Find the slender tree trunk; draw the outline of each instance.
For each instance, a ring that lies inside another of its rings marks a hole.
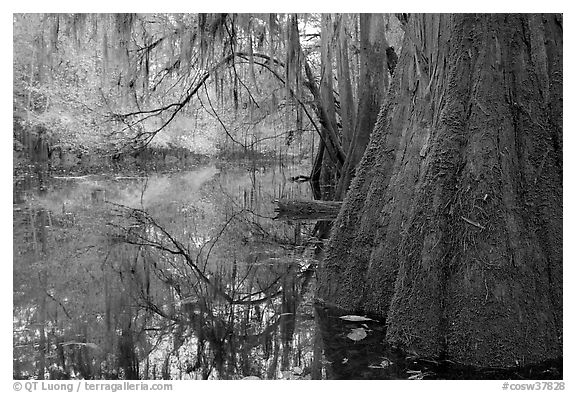
[[[322,14],[321,19],[321,68],[320,93],[323,110],[326,117],[323,126],[323,131],[325,138],[329,138],[329,133],[336,134],[335,143],[341,150],[341,138],[338,137],[338,130],[334,95],[332,61],[332,38],[333,22],[330,14]],[[324,186],[321,199],[333,200],[334,192],[330,187],[336,183],[339,175],[340,169],[343,163],[335,162],[325,155],[322,165],[321,182]]]
[[[355,108],[351,83],[348,48],[348,40],[346,27],[348,23],[348,14],[340,14],[339,26],[337,46],[337,57],[338,91],[339,89],[342,124],[342,148],[346,153],[349,149],[353,137],[355,116]]]
[[[310,177],[310,182],[312,189],[313,195],[313,199],[320,200],[322,196],[321,192],[320,181],[320,177],[322,168],[322,164],[324,161],[324,156],[325,146],[322,140],[320,138],[319,143],[319,147],[314,162]]]
[[[387,319],[387,340],[412,349],[422,356],[443,356],[459,362],[483,366],[514,366],[562,356],[562,21],[561,15],[411,15],[406,23],[403,48],[387,102],[377,122],[373,136],[335,226],[320,276],[319,298],[348,310],[376,313]]]
[[[322,14],[321,33],[321,68],[320,93],[324,110],[326,113],[326,119],[327,127],[335,131],[337,130],[336,114],[334,96],[332,62],[332,47],[330,42],[332,38],[330,32],[333,27],[331,17],[329,14]]]
[[[304,65],[307,79],[304,83],[307,86],[314,98],[312,104],[321,124],[321,137],[325,144],[326,149],[332,161],[334,162],[340,167],[344,164],[345,158],[345,154],[342,149],[339,140],[336,129],[333,128],[320,91],[314,80],[314,75],[309,65],[306,61]]]

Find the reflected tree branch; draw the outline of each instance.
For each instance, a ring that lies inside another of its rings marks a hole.
[[[234,298],[212,280],[206,274],[206,267],[211,253],[214,247],[225,231],[227,226],[243,211],[237,212],[230,217],[214,239],[210,240],[211,244],[206,255],[203,268],[199,268],[202,248],[196,258],[192,258],[184,245],[176,239],[169,232],[144,210],[129,207],[111,202],[106,202],[113,205],[120,211],[127,213],[128,218],[136,220],[139,225],[133,225],[126,227],[112,223],[107,224],[122,233],[115,236],[122,241],[128,244],[152,248],[177,256],[183,257],[187,265],[192,271],[198,279],[210,288],[212,292],[223,299],[228,303],[232,305],[238,305],[259,304],[264,303],[278,296],[282,293],[281,289],[273,293],[262,298],[254,299],[253,298],[269,291],[275,286],[281,277],[279,277],[271,284],[257,292],[248,294],[239,299]],[[155,229],[159,231],[162,236],[158,240],[152,239],[146,235],[146,229]],[[162,310],[152,308],[153,311],[162,316]],[[163,243],[167,238],[169,245]],[[207,242],[202,247],[209,243]]]

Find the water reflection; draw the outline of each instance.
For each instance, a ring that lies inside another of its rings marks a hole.
[[[250,163],[234,165],[209,165],[175,173],[142,173],[64,177],[38,172],[14,178],[14,377],[46,379],[228,379],[255,378],[263,379],[458,378],[562,378],[562,361],[521,370],[477,370],[421,358],[386,346],[383,321],[345,321],[341,312],[313,305],[319,234],[326,230],[311,223],[273,220],[275,198],[311,198],[308,183],[291,182],[289,177],[308,172],[301,167]]]
[[[315,260],[310,248],[313,226],[275,221],[272,200],[280,198],[309,198],[309,184],[288,181],[290,177],[301,173],[302,167],[251,165],[224,166],[211,165],[187,171],[163,174],[63,176],[48,177],[42,172],[14,179],[14,375],[19,378],[125,378],[129,379],[182,378],[278,378],[293,375],[309,376],[313,358],[312,344],[314,336],[310,287]]]

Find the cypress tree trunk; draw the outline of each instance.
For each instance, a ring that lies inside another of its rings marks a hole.
[[[514,366],[562,356],[562,16],[553,15],[425,15],[411,15],[406,22],[403,48],[392,83],[390,97],[382,109],[368,147],[334,228],[320,275],[318,298],[347,310],[377,314],[387,319],[387,340],[412,349],[422,356],[443,356],[458,362],[482,366]]]
[[[379,112],[384,100],[388,87],[388,73],[386,55],[386,50],[388,46],[385,35],[385,26],[382,14],[360,14],[360,73],[358,81],[358,111],[355,121],[355,128],[353,137],[348,147],[346,159],[336,192],[336,198],[340,200],[344,197],[349,186],[355,169],[362,157],[366,149]]]

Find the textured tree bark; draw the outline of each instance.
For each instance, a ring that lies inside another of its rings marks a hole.
[[[320,274],[318,298],[347,310],[376,314],[387,319],[387,341],[412,349],[422,356],[445,357],[454,361],[481,366],[517,366],[562,356],[562,21],[561,15],[468,15],[411,15],[406,22],[404,44],[392,83],[390,96],[380,113],[372,138],[334,227]]]

